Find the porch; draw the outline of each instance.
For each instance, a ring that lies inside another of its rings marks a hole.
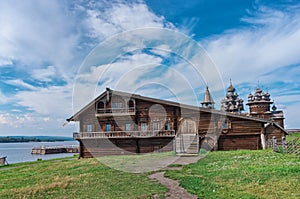
[[[73,139],[77,139],[75,140],[81,139],[85,139],[104,138],[131,138],[129,137],[138,138],[157,137],[175,137],[176,135],[175,130],[153,130],[149,131],[120,131],[100,132],[82,132],[78,133],[78,132],[73,133]]]

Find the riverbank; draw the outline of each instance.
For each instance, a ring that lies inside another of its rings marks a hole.
[[[1,143],[0,146],[0,157],[7,156],[7,160],[9,164],[23,162],[30,162],[35,161],[38,159],[46,160],[47,159],[60,158],[70,156],[72,156],[77,153],[67,153],[53,154],[41,155],[35,154],[31,154],[32,150],[32,148],[36,147],[49,146],[57,146],[74,145],[78,145],[78,141],[65,141],[61,142],[35,142],[15,143]]]
[[[0,136],[0,143],[10,143],[35,142],[49,142],[66,141],[71,141],[74,139],[71,137],[53,136]]]

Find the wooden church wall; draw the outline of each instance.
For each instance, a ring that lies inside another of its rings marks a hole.
[[[285,136],[284,132],[279,128],[273,125],[268,125],[266,128],[266,136],[267,142],[270,142],[272,140],[273,136],[275,136],[277,140],[277,143],[280,144],[282,143],[282,137]]]

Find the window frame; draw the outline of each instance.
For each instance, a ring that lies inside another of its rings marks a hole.
[[[125,126],[125,131],[131,131],[131,124],[130,123],[126,123]]]
[[[111,130],[112,125],[110,123],[106,123],[105,128],[106,131],[108,132],[112,131]]]
[[[141,126],[141,131],[147,131],[148,129],[148,124],[146,122],[142,122],[140,128]]]
[[[93,124],[87,124],[86,127],[86,131],[89,132],[93,132]]]

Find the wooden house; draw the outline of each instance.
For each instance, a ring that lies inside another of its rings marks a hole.
[[[285,135],[286,131],[271,117],[265,118],[222,110],[217,110],[213,108],[214,102],[207,86],[201,107],[192,106],[175,102],[147,97],[135,94],[112,90],[108,88],[104,92],[74,115],[66,120],[69,121],[79,122],[79,131],[73,134],[74,139],[78,140],[80,144],[80,157],[94,157],[106,155],[136,154],[143,153],[167,151],[174,151],[179,154],[184,153],[198,153],[200,148],[211,150],[261,149],[265,149],[267,141],[274,136],[280,138]]]

